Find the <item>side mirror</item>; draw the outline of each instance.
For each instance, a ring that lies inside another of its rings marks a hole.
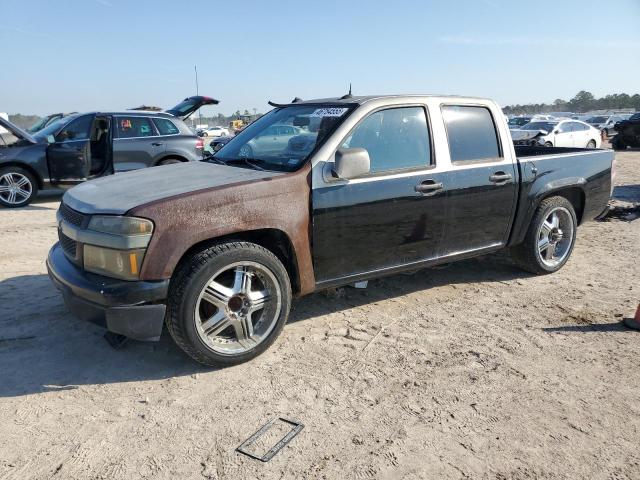
[[[560,133],[559,130],[555,130],[552,132],[555,136],[555,134],[559,134]]]
[[[52,135],[47,135],[46,139],[47,139],[48,144],[52,144],[55,143],[55,137]]]
[[[333,169],[333,173],[339,178],[346,179],[353,179],[365,175],[370,172],[370,159],[367,150],[363,148],[347,148],[343,149],[338,149],[335,155],[335,161]]]

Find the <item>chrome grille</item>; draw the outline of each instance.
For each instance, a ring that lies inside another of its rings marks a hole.
[[[85,221],[89,216],[76,211],[72,209],[62,202],[59,208],[59,212],[63,220],[70,224],[80,227],[84,226]]]
[[[74,259],[76,258],[77,248],[77,242],[70,238],[65,235],[59,230],[59,240],[64,252],[71,258]]]

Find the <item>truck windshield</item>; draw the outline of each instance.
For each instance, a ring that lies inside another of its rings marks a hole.
[[[352,106],[338,105],[321,105],[315,104],[276,108],[249,126],[223,147],[212,158],[217,161],[249,168],[283,171],[294,171],[301,167],[312,154],[350,113]]]

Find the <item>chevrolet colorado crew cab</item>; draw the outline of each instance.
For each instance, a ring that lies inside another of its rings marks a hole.
[[[613,152],[596,149],[514,146],[503,113],[494,101],[477,98],[430,96],[347,97],[273,104],[274,109],[248,127],[205,161],[170,165],[111,176],[87,182],[66,192],[58,212],[59,240],[48,253],[47,266],[52,282],[61,290],[69,309],[79,317],[101,324],[114,333],[141,340],[158,340],[164,323],[178,345],[196,361],[209,365],[229,365],[249,360],[269,348],[281,331],[289,314],[292,298],[328,288],[508,249],[523,268],[538,275],[555,272],[567,262],[575,243],[577,226],[606,212],[612,186]]]

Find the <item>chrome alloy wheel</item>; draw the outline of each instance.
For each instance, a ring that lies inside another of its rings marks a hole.
[[[262,264],[251,262],[239,262],[227,266],[213,275],[205,285],[200,294],[196,303],[194,316],[199,337],[206,345],[217,353],[225,355],[235,355],[244,353],[254,348],[268,336],[277,323],[281,310],[281,292],[279,284],[274,273]]]
[[[0,176],[0,198],[8,204],[14,205],[21,204],[31,196],[33,191],[33,186],[28,177],[20,173],[14,172],[10,172]]]
[[[564,261],[570,251],[573,240],[574,232],[573,220],[570,211],[563,207],[557,207],[550,211],[538,231],[538,252],[541,262],[550,267],[555,267]]]

